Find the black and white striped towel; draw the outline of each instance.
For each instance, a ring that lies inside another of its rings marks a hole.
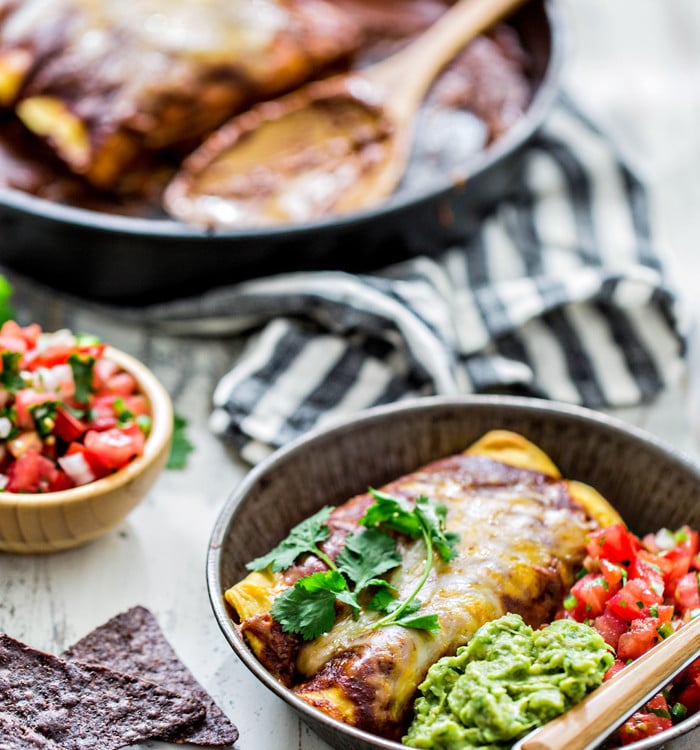
[[[341,272],[300,273],[262,279],[211,292],[199,298],[150,308],[150,317],[185,332],[245,332],[252,334],[241,357],[221,380],[214,395],[211,429],[233,442],[245,459],[254,463],[271,450],[326,420],[371,406],[418,395],[481,392],[517,392],[596,407],[628,406],[650,400],[680,371],[684,350],[682,314],[666,262],[651,234],[645,190],[608,140],[566,100],[561,101],[529,148],[521,180],[483,223],[478,234],[436,259],[419,257],[372,275],[353,275]]]

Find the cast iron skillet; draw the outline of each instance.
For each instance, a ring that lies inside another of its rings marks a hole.
[[[143,304],[196,294],[210,288],[255,277],[296,270],[340,269],[355,272],[372,270],[417,254],[435,254],[451,243],[473,232],[481,214],[503,194],[517,169],[524,146],[543,121],[557,94],[562,58],[562,23],[552,0],[531,0],[509,19],[531,58],[534,98],[525,116],[507,133],[465,165],[465,180],[456,181],[437,176],[435,182],[409,195],[401,191],[379,208],[345,217],[330,219],[300,226],[229,231],[205,230],[165,219],[144,219],[100,213],[55,203],[13,190],[0,190],[0,263],[43,283],[78,296],[112,304]]]

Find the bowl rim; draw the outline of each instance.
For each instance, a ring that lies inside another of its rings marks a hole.
[[[173,407],[169,394],[150,369],[134,357],[109,345],[103,355],[113,361],[136,378],[140,391],[149,399],[151,410],[151,429],[145,441],[143,453],[122,468],[111,474],[86,484],[59,491],[42,493],[17,493],[0,491],[0,511],[4,508],[13,508],[19,505],[30,507],[48,507],[58,505],[71,505],[109,493],[127,484],[140,475],[156,462],[171,439],[173,424]]]
[[[436,408],[465,408],[490,406],[513,409],[534,414],[555,415],[604,428],[641,443],[696,476],[700,484],[700,465],[682,451],[659,439],[649,432],[614,416],[573,404],[521,396],[470,394],[459,396],[437,396],[419,397],[363,410],[352,416],[335,419],[302,435],[276,451],[254,467],[229,495],[220,512],[211,533],[206,560],[206,576],[209,599],[219,628],[238,658],[263,684],[313,725],[321,725],[330,732],[340,732],[367,746],[387,750],[401,750],[405,745],[348,725],[323,713],[299,698],[277,680],[263,667],[244,642],[227,611],[220,579],[221,552],[226,534],[235,523],[240,503],[264,475],[326,437],[351,432],[358,427],[404,412],[429,411]],[[700,727],[700,711],[661,733],[625,746],[631,750],[650,750]]]
[[[325,218],[306,223],[231,229],[220,229],[190,225],[172,218],[146,218],[107,213],[56,202],[12,188],[0,188],[0,207],[11,209],[33,216],[108,234],[197,241],[202,239],[223,241],[240,240],[270,241],[280,237],[300,237],[331,229],[340,231],[363,225],[390,214],[407,211],[429,200],[438,200],[445,197],[457,187],[485,173],[510,153],[516,153],[541,125],[544,118],[559,93],[559,85],[562,75],[566,42],[566,35],[562,11],[555,0],[540,0],[549,29],[550,50],[546,68],[524,115],[492,144],[476,153],[464,166],[462,170],[448,181],[427,186],[403,196],[395,194],[378,206],[349,214]]]

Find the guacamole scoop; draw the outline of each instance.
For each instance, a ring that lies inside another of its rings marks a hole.
[[[416,702],[413,722],[402,742],[408,746],[436,750],[507,749],[519,738],[569,709],[602,683],[604,674],[613,662],[613,655],[604,640],[589,626],[570,620],[557,620],[541,630],[533,630],[517,614],[509,614],[481,626],[467,645],[458,649],[456,655],[442,658],[431,667],[418,689],[422,695]]]

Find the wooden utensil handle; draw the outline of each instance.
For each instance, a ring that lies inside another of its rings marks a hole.
[[[473,38],[491,27],[525,2],[525,0],[459,0],[413,42],[402,50],[367,70],[367,76],[374,83],[390,91],[395,87],[410,88],[419,102],[440,70]]]
[[[529,734],[514,746],[514,750],[584,750],[601,740],[603,736],[613,729],[631,712],[651,698],[674,676],[697,657],[700,646],[700,616],[685,625],[616,675],[576,706],[561,716]]]

